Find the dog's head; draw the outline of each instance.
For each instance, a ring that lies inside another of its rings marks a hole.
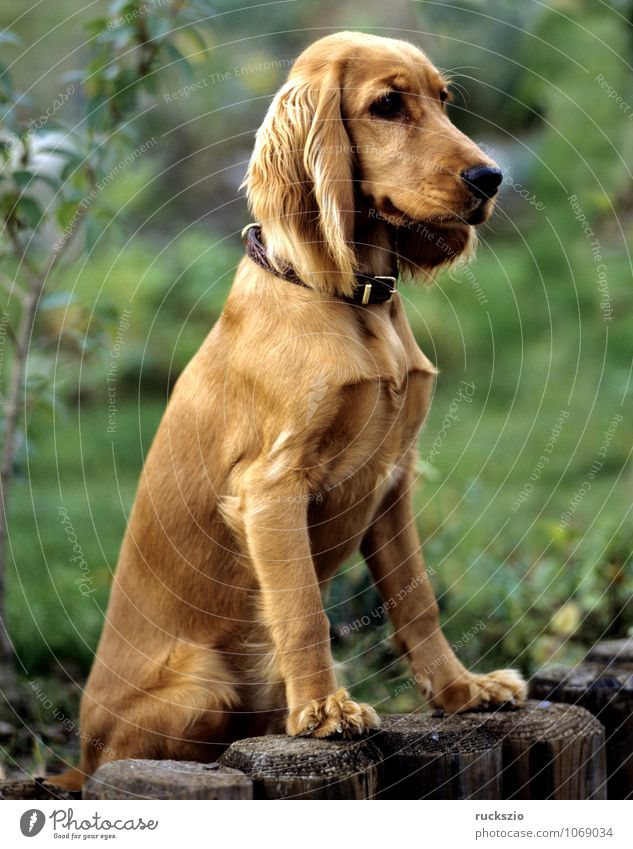
[[[262,223],[270,258],[281,265],[291,264],[303,279],[326,292],[352,293],[362,234],[379,232],[383,250],[395,252],[400,269],[415,277],[424,276],[467,251],[472,243],[473,227],[490,217],[501,173],[493,161],[450,122],[444,107],[450,95],[446,80],[422,52],[405,42],[346,31],[317,41],[299,57],[287,81],[275,98],[258,133],[246,180],[250,207]]]

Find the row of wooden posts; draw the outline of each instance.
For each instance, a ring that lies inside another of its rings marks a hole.
[[[423,714],[384,716],[380,730],[359,741],[340,741],[291,738],[281,735],[244,739],[233,744],[216,764],[126,760],[104,765],[88,781],[82,794],[85,799],[176,798],[202,799],[301,798],[356,799],[377,798],[414,799],[633,799],[633,639],[600,643],[577,667],[551,667],[537,674],[531,682],[531,699],[524,707],[451,715]],[[43,780],[31,782],[6,782],[0,793],[5,798],[69,798]]]

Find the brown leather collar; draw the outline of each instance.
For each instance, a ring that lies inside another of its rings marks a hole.
[[[359,274],[356,277],[356,286],[353,296],[349,297],[338,295],[339,299],[355,305],[366,305],[383,303],[391,301],[396,293],[397,276],[374,276]],[[280,278],[310,290],[310,286],[300,279],[293,268],[289,267],[279,270],[270,263],[265,247],[261,240],[261,225],[257,223],[252,223],[243,228],[241,236],[245,246],[247,256],[260,267]]]

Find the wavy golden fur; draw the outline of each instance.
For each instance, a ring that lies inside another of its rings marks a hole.
[[[418,433],[427,411],[436,370],[415,343],[399,296],[389,303],[357,307],[336,296],[352,294],[355,272],[384,276],[397,267],[403,276],[424,279],[471,249],[474,226],[489,217],[494,202],[474,195],[461,176],[467,168],[495,165],[446,117],[446,81],[421,51],[402,41],[346,32],[318,40],[300,56],[259,130],[245,185],[271,261],[294,268],[309,289],[285,281],[243,258],[221,318],[178,381],[144,467],[117,568],[104,630],[81,705],[82,777],[107,760],[131,757],[213,760],[232,740],[285,727],[289,734],[360,734],[379,722],[373,708],[354,701],[337,685],[321,591],[346,558],[360,547],[392,619],[396,640],[409,660],[422,690],[435,706],[451,711],[524,696],[524,682],[511,670],[475,675],[462,667],[440,629],[437,605],[425,571],[411,503]]]

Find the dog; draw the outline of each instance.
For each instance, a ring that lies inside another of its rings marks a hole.
[[[348,556],[360,549],[389,611],[397,644],[410,662],[424,697],[449,713],[526,697],[524,680],[512,669],[477,675],[463,668],[442,632],[436,602],[424,565],[410,496],[416,476],[416,445],[438,372],[414,341],[396,285],[396,277],[424,280],[474,249],[474,227],[490,218],[502,172],[446,115],[449,84],[422,51],[403,41],[343,31],[316,41],[300,55],[260,127],[244,184],[256,223],[244,233],[247,249],[221,317],[178,380],[144,466],[115,575],[105,625],[81,704],[81,780],[105,761],[124,758],[171,758],[211,762],[235,739],[283,729],[290,735],[354,737],[378,726],[374,708],[355,701],[337,684],[321,591]]]

